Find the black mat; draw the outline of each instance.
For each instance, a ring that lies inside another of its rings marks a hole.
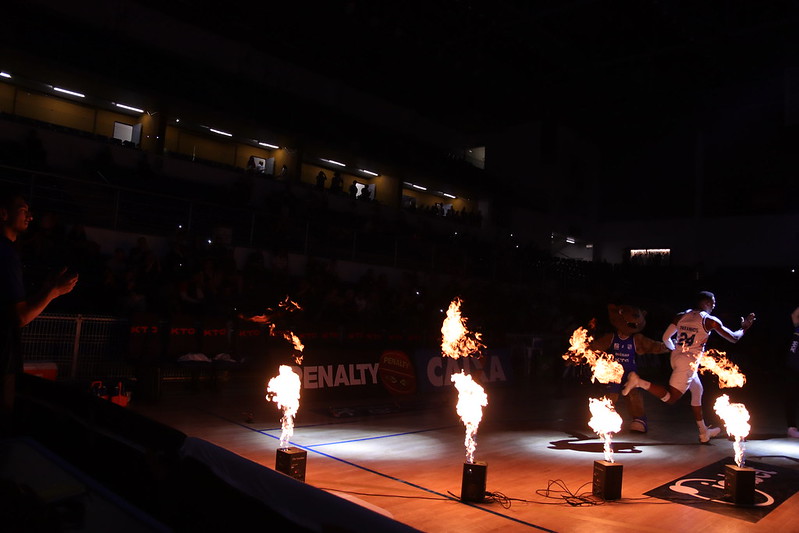
[[[725,497],[724,487],[725,479],[725,465],[735,465],[734,459],[729,457],[692,472],[645,493],[646,495],[694,507],[754,523],[768,514],[799,490],[799,469],[781,467],[747,460],[743,466],[756,470],[756,479],[754,505],[743,505],[735,504]]]

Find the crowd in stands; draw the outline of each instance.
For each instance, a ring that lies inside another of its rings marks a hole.
[[[689,297],[698,288],[719,291],[725,309],[750,308],[760,315],[772,305],[761,291],[764,282],[776,279],[769,270],[728,280],[697,268],[637,267],[557,258],[533,247],[497,240],[485,242],[467,228],[476,221],[466,216],[462,232],[439,231],[436,224],[410,223],[404,217],[384,217],[386,207],[372,201],[372,210],[335,211],[328,204],[330,193],[310,185],[297,188],[277,179],[281,186],[269,189],[258,207],[268,214],[266,229],[269,239],[240,260],[231,245],[208,244],[205,238],[182,229],[169,236],[169,249],[164,253],[155,252],[144,235],[133,248],[104,251],[99,243],[89,240],[79,213],[66,219],[55,212],[37,211],[37,201],[33,198],[34,222],[20,244],[29,283],[33,288],[56,269],[66,267],[80,272],[80,282],[73,293],[55,302],[50,311],[127,317],[142,311],[166,316],[182,314],[214,318],[261,314],[288,296],[303,307],[301,327],[407,331],[436,335],[450,301],[457,296],[464,299],[464,315],[493,342],[512,332],[540,332],[566,342],[572,331],[602,313],[607,302],[623,291],[648,299],[650,322],[657,328],[671,318],[671,314],[690,304]],[[337,271],[337,260],[354,258],[340,254],[336,250],[351,251],[354,233],[361,249],[368,250],[390,243],[389,257],[395,253],[393,243],[408,242],[408,250],[424,250],[425,255],[415,266],[404,268],[400,278],[389,279],[381,268],[367,269],[358,281],[342,280]],[[46,157],[35,137],[27,139],[25,167],[46,169]],[[209,200],[224,198],[231,207],[249,208],[243,197],[197,186],[191,190]],[[106,161],[106,178],[134,175],[138,183],[151,183],[141,169],[122,169]],[[289,271],[289,255],[306,252],[304,272]],[[158,188],[167,190],[177,180],[158,177]],[[429,213],[432,217],[447,218],[439,210]]]

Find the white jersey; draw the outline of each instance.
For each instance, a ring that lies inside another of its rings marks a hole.
[[[680,354],[695,360],[699,358],[703,353],[705,349],[705,345],[709,337],[710,333],[705,327],[705,319],[711,315],[705,311],[695,310],[689,310],[678,320],[677,325],[676,339],[675,343],[676,347],[671,354]]]

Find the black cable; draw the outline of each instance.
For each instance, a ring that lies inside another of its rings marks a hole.
[[[439,500],[448,500],[448,498],[442,497],[415,496],[407,495],[372,493],[346,490],[335,488],[316,487],[329,492],[338,492],[362,496],[387,497],[397,498],[414,499]]]
[[[577,492],[572,492],[565,484],[562,480],[550,480],[546,489],[537,489],[535,493],[546,498],[556,499],[560,498],[565,503],[571,506],[579,507],[584,506],[591,506],[604,504],[605,500],[598,498],[589,492],[580,493],[580,490],[587,485],[593,484],[591,482],[587,482],[578,487]],[[560,490],[552,490],[553,485],[560,487]]]
[[[485,503],[499,503],[504,509],[509,509],[511,505],[511,499],[502,493],[497,491],[485,491]]]

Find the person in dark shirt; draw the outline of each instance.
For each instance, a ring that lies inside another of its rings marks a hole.
[[[13,434],[12,422],[17,376],[24,370],[21,351],[21,329],[39,316],[54,299],[70,292],[78,281],[78,274],[67,272],[66,266],[54,275],[49,277],[38,292],[28,298],[25,292],[22,264],[16,245],[18,237],[27,230],[32,217],[28,204],[23,195],[11,188],[5,188],[0,191],[0,219],[2,223],[2,235],[0,235],[0,397],[2,401],[0,408],[0,434]]]

